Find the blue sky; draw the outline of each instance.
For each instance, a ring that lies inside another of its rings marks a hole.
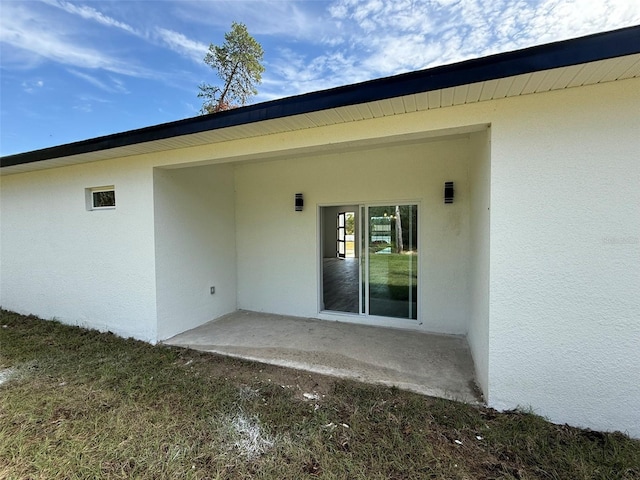
[[[632,25],[640,24],[640,0],[450,0],[220,1],[192,1],[188,0],[142,1],[0,0],[0,154],[4,155],[48,147],[198,115],[201,104],[197,87],[200,82],[216,83],[219,79],[202,60],[210,43],[220,45],[233,20],[243,23],[265,50],[265,74],[253,103],[337,86]]]

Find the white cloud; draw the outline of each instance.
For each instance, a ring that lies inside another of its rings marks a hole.
[[[198,63],[202,63],[204,57],[208,49],[208,45],[190,39],[181,33],[164,28],[156,27],[156,32],[158,36],[170,49],[187,57]]]
[[[84,113],[92,113],[94,110],[94,106],[101,108],[107,104],[113,104],[112,100],[102,97],[90,94],[79,94],[75,96],[75,104],[71,107],[75,110]]]
[[[272,60],[268,67],[261,92],[263,98],[301,93],[435,66],[487,55],[624,27],[640,23],[640,2],[636,0],[603,0],[595,3],[582,0],[544,0],[533,2],[522,0],[398,0],[394,1],[372,0],[335,0],[326,6],[325,15],[317,20],[340,28],[340,33],[329,37],[316,37],[311,43],[322,50],[314,55],[295,53],[290,49],[281,49],[277,60]]]
[[[128,94],[130,93],[128,89],[126,87],[124,81],[121,80],[112,76],[108,76],[113,84],[113,88],[116,92]]]
[[[84,102],[86,103],[81,103],[77,104],[72,107],[74,110],[79,111],[83,113],[91,113],[93,110],[93,105],[90,103],[88,103]]]
[[[109,76],[110,84],[93,75],[71,68],[66,70],[77,77],[109,93],[129,93],[122,81],[111,76]]]
[[[71,14],[77,15],[85,19],[91,20],[110,27],[115,27],[128,32],[134,35],[141,35],[134,28],[126,23],[122,22],[110,17],[91,7],[81,5],[77,5],[66,1],[58,0],[41,0],[43,2],[55,7],[59,8]]]
[[[330,15],[342,23],[349,32],[348,44],[361,60],[355,67],[359,70],[362,66],[375,75],[387,75],[410,69],[417,69],[497,52],[510,50],[627,26],[640,22],[640,3],[635,0],[605,0],[585,7],[583,0],[545,0],[536,4],[524,1],[498,0],[460,0],[455,2],[410,0],[396,2],[337,0],[329,9]]]
[[[436,44],[427,42],[423,36],[418,34],[408,34],[410,35],[400,36],[389,35],[388,37],[379,39],[376,43],[380,46],[362,62],[363,67],[374,76],[383,75],[387,73],[398,73],[417,69],[435,61],[439,58],[442,52],[440,41]]]
[[[79,78],[80,78],[97,87],[108,92],[112,92],[112,88],[94,76],[88,74],[74,69],[68,69],[68,72]]]
[[[33,93],[38,89],[42,88],[44,85],[44,81],[40,80],[36,80],[38,81],[23,81],[21,84],[23,91],[30,94]]]
[[[268,74],[263,79],[260,98],[269,99],[301,93],[325,89],[345,84],[370,79],[364,70],[358,76],[354,76],[353,65],[357,62],[356,58],[350,56],[344,51],[338,50],[308,59],[304,55],[289,49],[282,49],[278,60],[268,65],[267,70]]]
[[[180,0],[173,3],[173,9],[176,16],[183,20],[211,26],[214,31],[227,31],[230,27],[232,21],[239,21],[245,23],[252,36],[266,36],[287,38],[299,41],[306,41],[315,42],[319,39],[335,37],[339,32],[335,23],[327,21],[326,1],[282,1],[264,0],[222,1]],[[215,43],[223,41],[221,35],[217,38],[212,38],[210,42]]]
[[[116,19],[103,13],[97,9],[89,6],[76,4],[62,0],[40,0],[44,3],[67,13],[104,26],[118,29],[149,42],[154,43],[158,42],[171,50],[197,62],[201,62],[209,45],[190,39],[180,32],[158,26],[152,27],[148,25],[144,28],[138,29],[127,23]],[[60,38],[64,37],[65,28],[51,30],[49,38]]]
[[[12,2],[3,3],[3,11],[0,17],[0,42],[27,53],[31,63],[35,57],[70,66],[93,69],[102,69],[112,72],[130,76],[143,77],[153,77],[150,70],[113,57],[102,51],[82,45],[72,34],[64,32],[60,25],[51,25],[46,17],[39,16],[22,7],[22,3]],[[18,55],[13,55],[14,62]]]

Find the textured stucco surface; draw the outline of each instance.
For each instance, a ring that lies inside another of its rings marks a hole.
[[[154,169],[155,250],[156,260],[158,340],[164,339],[230,312],[236,310],[236,255],[234,183],[233,165],[218,165],[218,166],[168,170]],[[211,286],[215,287],[215,294],[210,293]]]
[[[151,168],[147,163],[117,160],[1,177],[0,201],[2,210],[0,236],[0,305],[6,309],[38,315],[46,319],[54,318],[67,323],[81,325],[153,342],[156,338],[156,321],[153,234],[153,197]],[[85,188],[115,185],[117,207],[113,210],[87,211],[85,199]]]
[[[490,131],[486,133],[474,133],[471,138],[471,147],[475,154],[475,159],[470,164],[469,170],[470,200],[470,225],[469,260],[470,264],[469,281],[469,296],[470,308],[468,333],[467,337],[474,359],[476,376],[476,380],[484,395],[488,397],[489,367],[489,342],[490,320],[489,314],[490,242],[490,190],[491,136]]]
[[[362,150],[296,159],[239,165],[236,170],[238,278],[238,305],[240,309],[314,318],[319,312],[319,276],[318,265],[321,254],[318,206],[330,204],[350,205],[367,202],[395,204],[406,202],[419,202],[419,290],[420,300],[418,321],[387,320],[389,325],[453,334],[466,334],[469,311],[468,279],[469,267],[466,253],[469,247],[469,209],[467,171],[472,154],[467,136],[456,140],[416,143],[411,145]],[[455,181],[457,191],[456,202],[446,206],[442,199],[444,181]],[[304,193],[305,209],[301,212],[294,212],[293,199],[296,192]],[[358,321],[352,317],[344,320]]]
[[[498,104],[492,128],[491,193],[489,404],[500,408],[529,407],[555,421],[601,429],[619,429],[640,437],[640,318],[640,164],[637,157],[640,150],[640,80],[634,80],[526,97]]]

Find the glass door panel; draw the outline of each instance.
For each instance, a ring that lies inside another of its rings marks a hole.
[[[386,205],[367,207],[368,240],[367,245],[367,267],[368,315],[410,319],[417,319],[417,273],[418,245],[417,238],[418,226],[417,205]]]
[[[362,275],[360,264],[353,244],[349,249],[349,235],[354,236],[355,225],[359,220],[358,216],[359,206],[355,205],[343,212],[341,207],[321,207],[320,211],[321,231],[321,285],[322,291],[320,301],[320,310],[354,314],[361,314],[361,296],[360,279]]]

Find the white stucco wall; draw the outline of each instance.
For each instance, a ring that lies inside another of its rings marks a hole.
[[[609,430],[620,429],[640,438],[640,241],[640,114],[640,80],[636,79],[495,102],[492,130],[491,195],[489,404],[497,408],[528,407],[554,421]]]
[[[236,268],[234,174],[232,165],[188,168],[171,170],[154,169],[155,244],[156,260],[158,333],[158,340],[163,340],[225,314],[236,310]],[[215,295],[210,293],[210,286],[215,286]]]
[[[472,154],[467,136],[456,140],[428,142],[291,159],[237,165],[236,172],[238,271],[238,307],[244,309],[308,317],[318,316],[319,275],[318,268],[320,252],[318,209],[319,205],[350,205],[368,202],[420,202],[420,240],[421,280],[419,284],[421,305],[420,316],[421,328],[431,331],[460,334],[466,333],[469,309],[468,283],[469,213],[467,174],[469,159]],[[457,194],[454,205],[443,205],[444,181],[455,181]],[[305,207],[303,212],[295,212],[293,206],[294,193],[304,193]]]
[[[81,165],[2,177],[0,192],[2,211],[0,230],[0,304],[3,308],[98,329],[153,342],[156,338],[153,236],[153,205],[151,169],[148,165],[121,160]],[[116,205],[115,210],[86,211],[85,188],[115,185]]]
[[[490,193],[491,135],[490,129],[486,132],[471,134],[471,148],[475,155],[469,166],[470,212],[470,233],[469,252],[470,270],[469,281],[470,309],[469,318],[468,341],[475,364],[476,380],[486,399],[488,395],[489,379],[489,333],[490,329],[489,292],[489,284],[490,272],[489,266],[490,234]]]

